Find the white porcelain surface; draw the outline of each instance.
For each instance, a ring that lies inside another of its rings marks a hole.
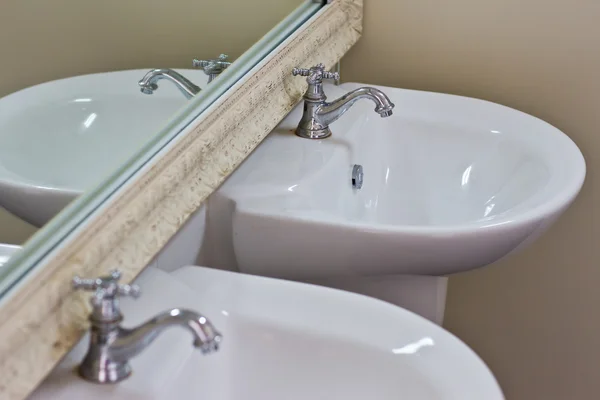
[[[0,244],[0,268],[8,261],[13,254],[22,248],[21,246],[5,244]]]
[[[137,83],[149,69],[141,69],[79,76],[45,83],[22,90],[0,99],[0,205],[36,226],[41,226],[84,190],[97,183],[130,157],[150,138],[154,137],[168,121],[187,101],[174,85],[165,81],[159,82],[159,89],[152,95],[141,94]],[[207,77],[201,70],[177,70],[201,87],[206,85]]]
[[[128,325],[136,324],[160,311],[176,306],[183,306],[203,312],[224,334],[221,351],[206,357],[193,350],[188,332],[175,328],[167,332],[133,362],[134,375],[119,385],[105,386],[87,383],[78,378],[72,370],[83,355],[86,342],[82,341],[36,391],[30,399],[100,399],[159,399],[304,400],[423,399],[490,400],[503,399],[502,393],[488,368],[465,344],[441,328],[403,309],[366,297],[320,287],[195,267],[185,267],[170,274],[153,268],[146,270],[138,280],[145,293],[138,301],[124,300],[123,307]]]
[[[393,117],[379,118],[371,101],[360,101],[332,126],[333,138],[319,141],[298,138],[292,133],[301,116],[301,104],[294,109],[209,201],[208,218],[214,245],[222,248],[214,256],[216,263],[254,274],[295,279],[309,279],[342,276],[370,276],[400,274],[444,275],[487,265],[535,239],[568,207],[581,188],[585,174],[585,162],[577,146],[561,131],[541,120],[510,108],[477,99],[426,92],[380,87],[396,105]],[[350,187],[352,164],[364,166],[364,186],[360,191]],[[340,86],[326,85],[325,90],[330,100],[363,84],[349,83]]]

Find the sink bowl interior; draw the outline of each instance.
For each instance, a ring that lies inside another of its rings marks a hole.
[[[364,165],[366,180],[362,190],[353,192],[364,220],[379,224],[417,226],[447,226],[489,221],[505,213],[516,210],[534,199],[548,183],[550,178],[549,168],[540,157],[500,134],[474,128],[447,125],[442,129],[439,123],[409,117],[395,124],[390,120],[369,117],[353,128],[354,140],[359,142],[359,152],[351,162]]]

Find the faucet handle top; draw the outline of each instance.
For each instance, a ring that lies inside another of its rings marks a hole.
[[[73,277],[72,284],[74,289],[80,289],[90,291],[96,291],[92,299],[92,303],[96,305],[100,304],[104,299],[113,299],[118,296],[130,296],[136,299],[141,293],[140,287],[137,285],[119,284],[118,282],[121,276],[120,270],[112,270],[109,275],[93,279],[83,279],[77,276]]]
[[[295,76],[309,76],[311,72],[310,73],[310,69],[297,67],[292,69],[292,75]]]
[[[308,84],[318,84],[322,83],[322,80],[325,79],[340,80],[340,76],[338,72],[333,72],[325,71],[325,67],[323,63],[319,63],[319,64],[308,69],[304,68],[293,68],[292,75],[297,76],[306,76]]]
[[[231,62],[227,61],[229,55],[222,54],[216,59],[206,60],[202,60],[194,59],[192,63],[193,67],[201,68],[207,73],[220,73],[230,65],[231,65]]]

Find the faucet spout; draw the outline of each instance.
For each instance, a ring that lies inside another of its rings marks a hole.
[[[207,318],[200,314],[189,310],[175,308],[169,311],[160,314],[141,325],[132,329],[120,328],[114,340],[110,343],[108,348],[109,358],[115,361],[125,361],[134,357],[140,353],[154,341],[164,329],[176,326],[180,326],[189,330],[193,337],[193,345],[206,354],[217,350],[222,337],[221,335],[208,320]]]
[[[153,94],[154,91],[158,89],[158,81],[164,79],[165,79],[173,83],[183,94],[188,100],[200,92],[200,88],[182,75],[171,69],[153,69],[146,74],[138,83],[140,87],[141,92],[145,94]]]
[[[361,99],[369,99],[375,103],[375,111],[382,117],[388,117],[392,115],[394,106],[390,99],[381,91],[375,88],[369,87],[362,87],[347,93],[334,101],[329,103],[323,103],[316,111],[316,117],[322,125],[327,126],[339,119],[344,113],[350,109],[355,102]]]
[[[129,329],[120,327],[121,316],[111,321],[96,320],[92,314],[91,320],[92,326],[89,349],[83,361],[79,367],[79,374],[86,380],[99,383],[115,383],[126,379],[131,373],[130,360],[139,354],[151,344],[165,329],[175,326],[180,326],[189,330],[193,337],[193,345],[205,354],[217,351],[222,338],[221,334],[217,331],[207,318],[198,313],[188,310],[176,308],[160,314],[135,328]]]

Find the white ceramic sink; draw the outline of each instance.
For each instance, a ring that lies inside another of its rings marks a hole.
[[[174,85],[164,81],[159,83],[160,88],[152,95],[141,94],[137,83],[151,68],[80,76],[49,82],[25,89],[0,99],[0,205],[36,226],[41,226],[84,190],[94,185],[129,158],[173,116],[187,101]],[[177,70],[202,88],[206,85],[207,77],[201,70]]]
[[[303,280],[321,277],[411,274],[439,276],[484,266],[526,245],[539,236],[569,206],[580,190],[585,177],[585,162],[577,146],[561,131],[539,119],[507,107],[476,99],[434,93],[379,87],[396,105],[393,116],[380,119],[370,101],[360,101],[332,126],[333,136],[322,141],[298,138],[292,133],[301,117],[302,105],[294,109],[209,201],[208,219],[213,221],[215,244],[224,254],[214,256],[217,264],[255,274]],[[340,86],[324,85],[330,100],[363,84],[349,83]],[[359,191],[350,185],[353,164],[363,165],[364,185]]]
[[[193,349],[191,336],[181,328],[169,329],[132,363],[133,375],[118,385],[100,385],[87,383],[76,376],[74,369],[83,356],[86,344],[84,339],[32,395],[32,400],[61,399],[111,400],[154,399],[255,400],[330,400],[399,399],[422,400],[453,399],[459,400],[504,399],[493,376],[478,356],[457,338],[430,322],[401,308],[363,296],[315,286],[195,267],[185,267],[170,274],[153,268],[146,270],[138,280],[144,294],[136,301],[123,299],[123,308],[127,325],[136,324],[170,307],[186,307],[202,312],[224,334],[221,350],[205,357]]]

